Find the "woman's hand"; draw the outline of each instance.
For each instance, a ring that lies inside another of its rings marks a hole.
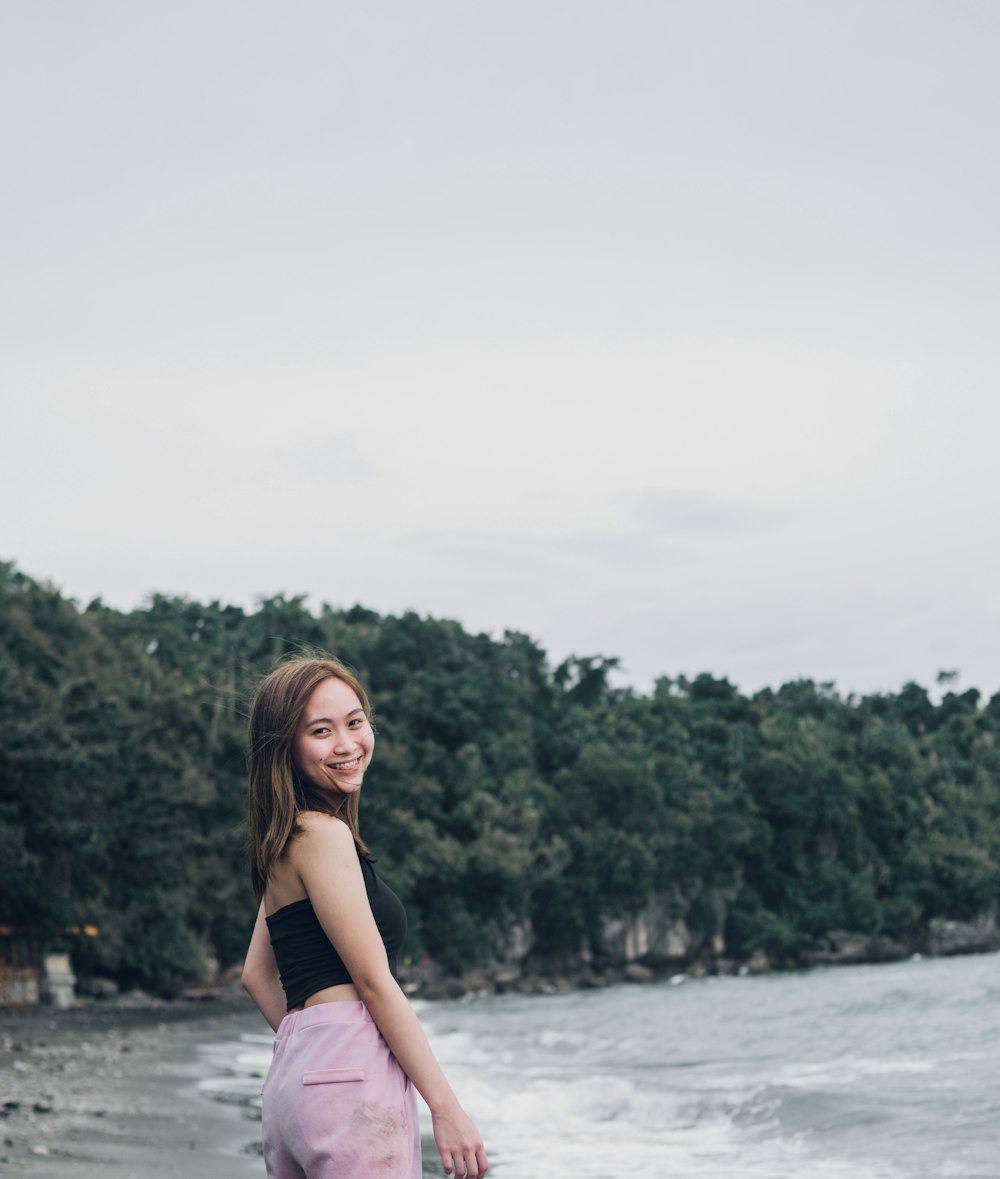
[[[439,1112],[432,1112],[434,1138],[440,1153],[445,1174],[450,1175],[454,1167],[455,1179],[476,1179],[487,1174],[488,1164],[483,1142],[472,1121],[457,1103],[453,1107]]]

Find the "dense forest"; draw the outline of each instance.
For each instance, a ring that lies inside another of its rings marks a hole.
[[[127,613],[95,601],[83,608],[8,564],[0,567],[0,922],[45,946],[66,943],[80,972],[165,990],[241,959],[254,913],[243,844],[245,715],[254,680],[284,655],[307,648],[333,652],[357,671],[375,702],[378,749],[362,801],[362,832],[411,917],[406,957],[449,974],[611,969],[625,962],[717,969],[757,957],[782,966],[811,961],[851,934],[891,955],[932,946],[934,931],[946,922],[976,922],[994,936],[1000,869],[1000,697],[945,690],[939,703],[913,682],[894,694],[843,697],[831,685],[802,680],[748,696],[714,675],[662,677],[649,695],[614,686],[613,657],[573,657],[553,668],[539,645],[523,634],[475,635],[454,622],[416,616],[381,616],[365,608],[308,610],[302,598],[272,597],[254,609],[159,596]]]

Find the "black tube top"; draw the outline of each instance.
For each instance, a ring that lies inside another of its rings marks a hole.
[[[306,897],[283,907],[266,918],[272,946],[289,1010],[299,1007],[313,994],[327,987],[353,982],[343,961],[326,935],[316,915],[310,900]],[[359,855],[370,906],[386,950],[389,967],[393,977],[397,977],[397,956],[405,938],[407,926],[405,911],[397,896],[377,877],[370,862]]]

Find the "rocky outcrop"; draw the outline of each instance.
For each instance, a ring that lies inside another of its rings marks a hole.
[[[641,982],[685,974],[754,975],[776,970],[901,961],[916,954],[939,956],[1000,950],[1000,925],[995,912],[988,912],[970,922],[936,919],[906,940],[849,930],[831,930],[799,953],[774,957],[760,949],[743,958],[728,957],[721,933],[707,934],[689,920],[689,908],[678,896],[655,895],[640,909],[603,921],[600,943],[552,952],[537,943],[530,921],[515,924],[495,948],[494,961],[458,979],[438,972],[431,966],[411,971],[405,989],[427,997],[446,997],[469,991],[540,991],[564,988],[602,986],[621,981]],[[721,900],[712,905],[721,925],[724,910]]]
[[[817,941],[814,946],[798,955],[799,962],[804,966],[841,965],[898,961],[918,953],[934,956],[947,956],[1000,950],[1000,929],[995,912],[987,912],[969,922],[940,919],[933,919],[923,932],[904,941],[880,935],[871,935],[849,931],[832,931]]]
[[[926,951],[933,955],[955,955],[1000,950],[1000,929],[995,911],[981,915],[970,922],[964,922],[939,919],[931,921],[927,934]]]
[[[809,967],[823,965],[845,965],[869,962],[883,962],[903,960],[914,952],[914,947],[884,936],[878,936],[848,931],[831,931],[817,942],[815,946],[800,953],[798,957],[802,965]]]

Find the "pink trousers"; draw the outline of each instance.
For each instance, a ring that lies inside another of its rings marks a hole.
[[[421,1179],[419,1127],[413,1088],[362,1002],[337,1002],[319,1004],[285,1016],[277,1030],[273,1058],[262,1089],[262,1128],[264,1157],[268,1179],[390,1179]]]

